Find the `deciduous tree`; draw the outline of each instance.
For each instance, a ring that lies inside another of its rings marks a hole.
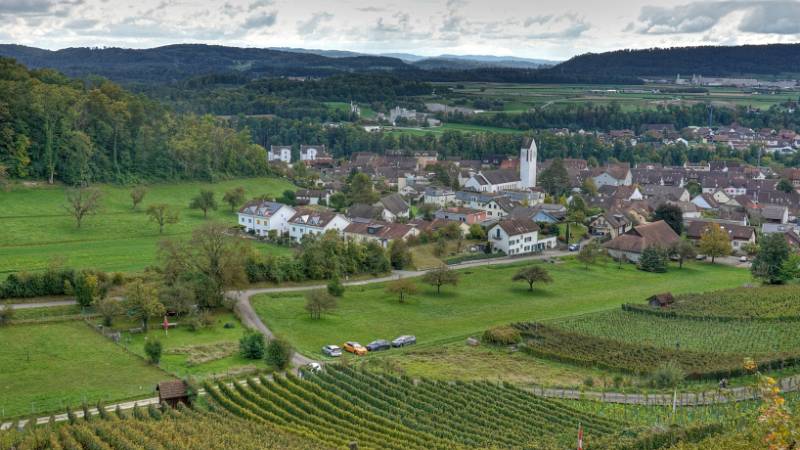
[[[242,187],[238,187],[233,189],[226,192],[223,197],[223,201],[228,204],[231,208],[231,212],[234,212],[237,206],[244,202],[245,198],[245,189]]]
[[[729,235],[719,224],[711,223],[704,231],[701,236],[699,243],[700,252],[712,258],[711,262],[714,263],[716,257],[726,256],[731,254],[731,247]]]
[[[422,281],[437,288],[437,294],[440,294],[441,286],[449,284],[454,286],[458,284],[459,280],[459,274],[451,270],[444,264],[438,268],[430,271],[423,276]]]
[[[159,301],[158,292],[154,286],[147,284],[140,280],[136,280],[128,285],[125,291],[125,295],[124,306],[127,311],[128,316],[141,322],[143,330],[146,334],[148,328],[149,319],[164,316],[166,311],[164,305]]]
[[[162,203],[151,205],[147,208],[147,214],[150,218],[150,220],[157,223],[159,227],[159,233],[163,235],[164,228],[166,224],[176,224],[179,220],[179,212],[168,205]]]
[[[147,193],[147,189],[142,185],[137,185],[131,190],[130,194],[132,202],[132,210],[136,210],[145,197]]]
[[[670,254],[678,258],[679,268],[682,268],[683,264],[685,260],[694,258],[696,255],[696,250],[694,245],[689,241],[685,239],[681,239],[673,244],[670,249]]]
[[[512,277],[512,281],[526,281],[529,285],[529,290],[533,292],[533,285],[536,283],[551,283],[553,280],[548,271],[542,267],[537,265],[522,268]]]
[[[781,233],[771,233],[763,237],[760,244],[760,248],[752,262],[751,269],[752,275],[767,284],[781,284],[791,279],[794,275],[791,270],[787,270],[786,263],[789,259],[790,255],[790,249],[783,234]]]
[[[320,319],[323,313],[331,311],[335,309],[337,305],[337,301],[336,298],[325,290],[320,289],[311,291],[306,294],[305,310],[310,314],[310,319]]]
[[[400,278],[400,279],[393,281],[388,284],[386,289],[388,293],[395,294],[399,296],[399,303],[405,303],[405,297],[409,295],[413,295],[418,292],[416,283],[412,280],[407,278]]]
[[[76,220],[77,228],[81,228],[82,222],[87,215],[95,214],[100,208],[101,193],[96,189],[92,188],[76,188],[67,191],[65,208],[68,213]]]
[[[593,240],[582,246],[576,258],[580,262],[584,264],[586,270],[588,270],[589,266],[595,264],[597,260],[603,253],[603,249],[599,242]]]
[[[213,191],[205,190],[201,190],[199,194],[192,199],[189,206],[192,209],[198,209],[202,210],[205,218],[207,218],[207,214],[209,210],[217,210],[217,205]]]
[[[676,234],[681,235],[683,231],[683,211],[676,205],[669,203],[662,203],[655,209],[653,216],[653,221],[662,220],[670,226]]]

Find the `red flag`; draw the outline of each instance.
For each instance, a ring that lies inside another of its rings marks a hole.
[[[578,436],[578,441],[577,450],[584,450],[583,441],[583,430],[581,425],[579,423]]]

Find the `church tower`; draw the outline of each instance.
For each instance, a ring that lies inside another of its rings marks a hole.
[[[537,168],[537,147],[534,138],[525,138],[520,153],[520,186],[524,189],[529,189],[536,186]]]

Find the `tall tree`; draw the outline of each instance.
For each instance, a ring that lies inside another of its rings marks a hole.
[[[204,218],[207,218],[207,214],[209,210],[217,210],[217,205],[216,201],[214,197],[214,192],[209,190],[201,190],[199,194],[192,199],[189,206],[192,209],[198,209],[202,210],[204,214]]]
[[[570,186],[569,176],[562,159],[557,158],[552,160],[551,164],[546,169],[542,171],[539,177],[538,182],[546,192],[552,196],[559,196],[568,191]]]
[[[131,190],[130,194],[132,202],[132,210],[136,210],[145,197],[147,192],[147,188],[142,185],[137,185]]]
[[[712,263],[714,263],[716,257],[720,257],[730,255],[732,250],[728,233],[718,224],[712,222],[704,231],[701,236],[699,243],[699,248],[702,253],[712,258]]]
[[[787,179],[785,178],[781,178],[777,184],[776,189],[785,193],[790,193],[794,191],[794,187],[792,183]]]
[[[396,239],[390,244],[389,251],[389,258],[392,268],[398,270],[402,270],[410,267],[412,263],[412,255],[408,247],[408,244],[402,239]]]
[[[223,197],[223,201],[228,204],[231,208],[231,212],[234,212],[237,206],[244,202],[245,198],[245,189],[242,187],[238,187],[233,189],[226,192]]]
[[[404,304],[406,296],[413,295],[417,293],[417,287],[416,283],[412,280],[408,278],[400,278],[387,284],[386,290],[388,293],[395,294],[399,296],[399,302]]]
[[[128,316],[136,320],[141,320],[143,331],[147,332],[150,318],[159,318],[164,315],[166,311],[164,306],[159,300],[158,292],[154,286],[147,284],[140,280],[135,280],[126,287],[125,294],[125,306]]]
[[[336,298],[325,290],[320,289],[318,290],[312,290],[306,294],[305,310],[310,314],[310,319],[320,319],[323,313],[331,311],[336,308],[337,302]]]
[[[459,281],[459,274],[449,269],[446,265],[442,264],[441,266],[428,272],[423,276],[422,281],[437,288],[437,294],[439,294],[442,286],[447,284],[455,286]]]
[[[679,268],[682,268],[685,260],[694,258],[696,255],[696,251],[695,247],[691,242],[684,238],[680,240],[675,242],[670,248],[670,254],[678,258]]]
[[[679,206],[666,202],[659,205],[654,212],[653,217],[653,221],[657,221],[662,220],[666,223],[680,236],[683,232],[683,212]]]
[[[754,277],[761,280],[767,284],[781,284],[791,279],[793,273],[785,270],[785,265],[790,255],[790,248],[783,233],[769,233],[761,239],[759,250],[752,262],[751,267],[751,271]]]
[[[100,209],[100,204],[101,194],[97,189],[91,188],[78,188],[68,190],[66,194],[66,199],[65,210],[76,220],[77,228],[81,228],[82,223],[84,218],[89,215],[94,214]]]
[[[156,222],[159,226],[159,233],[163,235],[164,228],[166,224],[176,224],[179,220],[179,212],[166,204],[160,203],[162,204],[154,204],[149,206],[146,212],[152,222]]]
[[[378,201],[378,194],[374,189],[372,181],[366,173],[358,172],[353,175],[348,182],[345,190],[350,204],[372,204]]]
[[[529,291],[533,291],[533,285],[536,283],[551,283],[553,280],[548,271],[542,267],[537,265],[526,267],[527,268],[522,268],[512,277],[512,281],[526,281],[529,285]]]

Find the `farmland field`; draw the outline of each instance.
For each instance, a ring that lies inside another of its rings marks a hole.
[[[1,416],[10,417],[63,409],[67,405],[78,405],[85,401],[91,404],[101,400],[105,401],[153,395],[156,382],[172,378],[167,373],[145,363],[142,359],[130,354],[95,332],[81,321],[30,325],[16,325],[0,328],[0,408]]]
[[[347,340],[357,340],[364,344],[379,338],[391,338],[403,334],[416,334],[420,345],[436,345],[463,339],[470,335],[477,335],[490,326],[522,321],[552,319],[612,309],[624,303],[639,302],[658,292],[687,293],[740,285],[750,280],[749,273],[740,269],[711,264],[693,263],[680,270],[674,268],[664,274],[653,274],[640,271],[630,264],[618,269],[615,263],[606,262],[586,270],[571,258],[557,264],[546,264],[555,282],[529,292],[527,284],[511,283],[511,278],[524,264],[489,266],[460,270],[461,280],[458,286],[444,286],[439,296],[435,288],[416,281],[420,291],[401,305],[395,295],[386,293],[384,285],[350,287],[339,301],[338,309],[319,320],[311,320],[304,309],[304,295],[297,293],[268,294],[253,297],[254,308],[272,330],[290,340],[299,351],[310,356],[321,357],[320,347],[330,343],[340,344]]]
[[[275,178],[252,178],[226,181],[212,184],[193,182],[174,184],[160,184],[149,186],[147,195],[137,211],[132,211],[129,187],[100,185],[102,210],[96,215],[85,218],[80,230],[64,209],[65,193],[63,186],[49,186],[42,184],[33,187],[16,184],[10,190],[0,193],[0,204],[4,205],[0,217],[0,255],[0,277],[14,272],[43,270],[50,263],[61,260],[65,266],[76,268],[90,268],[108,271],[133,272],[140,271],[155,262],[157,243],[164,238],[186,237],[199,225],[206,222],[200,211],[188,209],[189,200],[202,189],[214,190],[219,207],[218,211],[209,211],[209,220],[219,220],[235,224],[236,220],[227,205],[222,203],[222,196],[226,190],[240,186],[245,187],[247,199],[264,194],[277,195],[293,187],[288,181]],[[153,203],[166,203],[180,210],[180,222],[166,227],[164,234],[160,235],[157,227],[143,211]],[[256,248],[266,252],[287,253],[287,248],[259,244]]]

